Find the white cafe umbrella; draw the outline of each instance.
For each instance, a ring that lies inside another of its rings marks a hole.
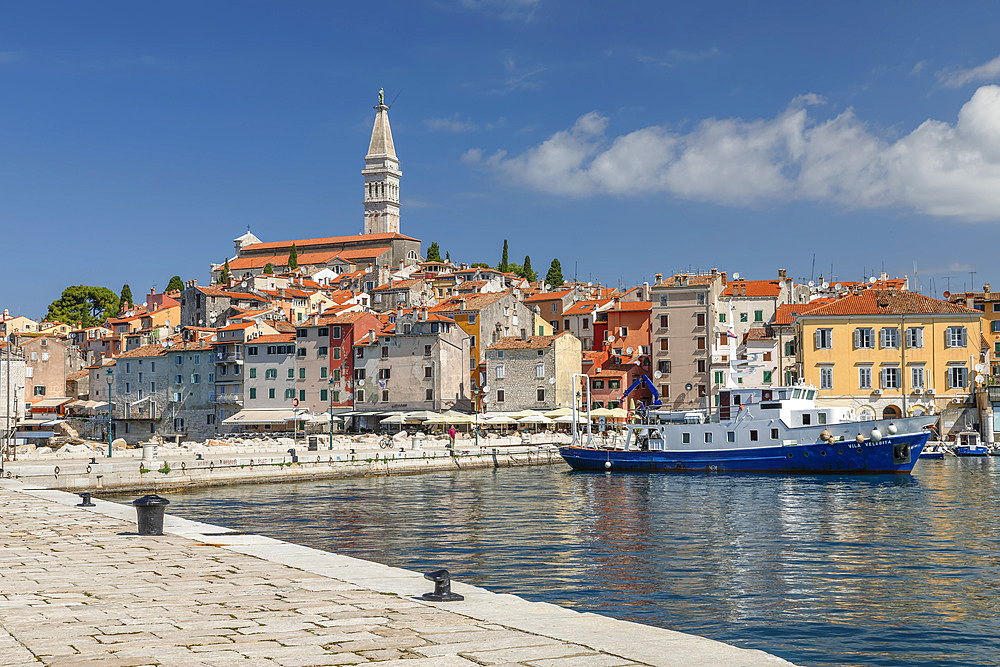
[[[535,415],[523,417],[517,420],[518,423],[527,424],[550,424],[554,423],[554,419],[538,414],[540,415]]]

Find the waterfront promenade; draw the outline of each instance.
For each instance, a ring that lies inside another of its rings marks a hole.
[[[394,438],[392,448],[380,449],[377,436],[366,437],[359,442],[335,440],[334,447],[328,449],[325,443],[310,451],[304,442],[295,447],[290,439],[248,445],[230,441],[219,441],[213,446],[178,447],[171,445],[159,446],[156,458],[143,459],[141,449],[118,449],[111,458],[106,457],[106,449],[77,448],[85,451],[34,453],[3,464],[4,477],[20,480],[28,484],[75,492],[90,491],[95,492],[144,493],[246,483],[292,482],[336,478],[399,475],[477,468],[498,468],[537,465],[562,464],[557,442],[569,440],[540,435],[527,438],[482,438],[478,444],[471,438],[460,438],[452,451],[445,447],[446,439],[421,437]]]
[[[573,611],[457,583],[452,588],[467,597],[463,602],[429,603],[418,598],[433,586],[421,574],[167,515],[164,536],[143,538],[135,534],[135,512],[130,506],[98,500],[94,508],[79,508],[75,494],[26,486],[17,480],[0,480],[0,551],[5,557],[0,574],[0,665],[310,665],[377,664],[409,667],[462,665],[593,666],[636,665],[788,665],[786,661],[759,651],[741,649],[703,638]]]

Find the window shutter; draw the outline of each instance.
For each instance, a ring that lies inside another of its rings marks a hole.
[[[952,369],[950,367],[946,372],[946,380],[947,388],[950,389],[954,388],[953,377],[954,374]]]
[[[880,384],[881,389],[886,387],[886,369],[882,368],[879,373]]]
[[[822,331],[821,329],[817,329],[814,334],[815,342],[815,346],[817,349],[821,349],[821,335]]]
[[[960,347],[965,347],[968,345],[967,340],[967,330],[964,326],[960,330]]]
[[[861,330],[857,328],[854,331],[854,345],[855,349],[861,348]]]

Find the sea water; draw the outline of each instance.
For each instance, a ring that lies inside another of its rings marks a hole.
[[[417,571],[448,568],[453,579],[536,600],[709,637],[743,647],[758,648],[803,665],[1000,664],[1000,519],[997,511],[1000,459],[920,460],[911,476],[767,476],[763,475],[582,473],[555,466],[217,488],[170,494],[170,513]]]

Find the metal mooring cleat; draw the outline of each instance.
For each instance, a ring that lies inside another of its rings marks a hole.
[[[435,582],[435,591],[423,594],[422,598],[431,601],[459,601],[464,600],[464,596],[451,592],[450,586],[451,584],[450,575],[447,569],[443,569],[424,574],[425,579]]]

